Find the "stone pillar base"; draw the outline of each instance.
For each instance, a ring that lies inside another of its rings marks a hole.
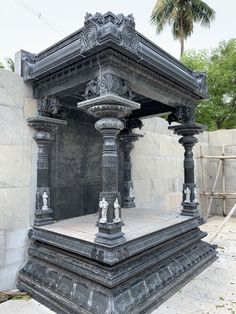
[[[95,242],[109,246],[118,245],[116,244],[122,243],[126,241],[126,239],[123,232],[121,232],[121,228],[123,224],[121,223],[117,229],[115,229],[115,233],[114,234],[114,230],[111,226],[111,229],[107,228],[105,230],[102,226],[98,225],[99,227],[99,231],[96,235]]]
[[[183,185],[183,201],[182,203],[183,207],[181,213],[181,215],[189,216],[194,217],[200,217],[200,212],[198,209],[199,202],[198,201],[197,196],[196,185],[192,183],[186,183],[184,184]],[[189,193],[188,197],[186,192],[188,188]]]
[[[53,211],[52,209],[49,209],[45,210],[37,210],[35,211],[35,215],[34,226],[40,226],[49,224],[53,223],[53,220],[52,215]]]
[[[181,211],[181,215],[195,217],[200,217],[200,214],[198,209],[196,205],[194,204],[187,204],[189,205],[184,205],[182,210]]]
[[[124,224],[121,218],[117,221],[115,220],[114,216],[114,205],[113,205],[116,199],[117,199],[120,204],[120,201],[121,197],[119,192],[101,192],[99,196],[100,201],[104,198],[108,201],[109,205],[108,213],[107,218],[107,222],[103,223],[99,221],[101,217],[100,215],[97,224],[98,228],[98,232],[96,235],[95,242],[100,243],[111,246],[125,241],[124,233],[122,231],[121,233],[121,228]],[[118,217],[121,217],[120,213]]]
[[[134,199],[136,198],[132,197],[127,197],[124,201],[124,207],[127,208],[132,208],[136,207],[136,205]]]
[[[30,259],[20,272],[18,279],[18,288],[29,293],[34,298],[58,313],[63,314],[139,314],[150,313],[215,260],[217,252],[213,246],[201,240],[206,234],[198,229],[199,218],[190,218],[166,228],[142,235],[142,236],[111,247],[77,238],[68,237],[62,234],[51,232],[42,228],[34,228],[33,239],[29,251]]]

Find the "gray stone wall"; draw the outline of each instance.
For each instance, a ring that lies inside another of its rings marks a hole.
[[[0,291],[10,289],[14,287],[18,271],[23,265],[26,259],[27,243],[27,233],[32,223],[33,215],[36,176],[36,145],[32,138],[32,131],[26,124],[26,118],[34,115],[35,105],[35,101],[32,97],[32,91],[30,87],[24,83],[22,78],[18,74],[3,70],[0,70]]]
[[[164,119],[158,118],[152,118],[148,119],[143,119],[144,126],[140,132],[136,131],[144,136],[135,143],[135,148],[132,152],[132,175],[134,183],[134,189],[137,207],[160,209],[175,209],[180,207],[181,199],[181,193],[183,181],[183,148],[178,142],[178,137],[172,134],[168,129],[168,123]]]

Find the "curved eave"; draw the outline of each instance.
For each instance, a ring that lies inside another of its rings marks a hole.
[[[182,86],[196,95],[196,98],[203,99],[208,97],[206,92],[199,88],[196,77],[193,72],[187,68],[177,60],[139,33],[137,33],[140,46],[139,54],[134,53],[122,46],[112,32],[105,37],[102,41],[98,42],[96,46],[82,53],[81,52],[79,44],[79,35],[82,29],[80,30],[67,37],[51,47],[36,55],[36,60],[39,59],[35,63],[31,64],[31,69],[25,80],[37,80],[67,66],[97,53],[107,48],[112,48],[127,56],[133,60],[142,64],[176,84]]]

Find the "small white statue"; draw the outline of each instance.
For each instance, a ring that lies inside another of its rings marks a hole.
[[[106,223],[107,221],[107,214],[109,203],[104,199],[106,198],[101,198],[103,199],[99,202],[99,206],[102,211],[101,212],[101,218],[99,220],[100,223]]]
[[[194,189],[194,198],[193,203],[198,204],[199,204],[197,193],[197,189],[195,187]]]
[[[132,186],[130,186],[129,193],[129,198],[134,199],[135,198],[134,194],[134,190]]]
[[[187,204],[191,203],[190,199],[191,191],[187,186],[186,189],[184,191],[185,195],[185,199],[184,203],[189,203]]]
[[[114,203],[114,210],[115,218],[113,220],[114,224],[115,223],[121,222],[120,213],[120,206],[118,202],[118,201],[117,197]]]
[[[43,199],[43,203],[42,210],[48,210],[48,196],[46,192],[44,192],[42,196]]]

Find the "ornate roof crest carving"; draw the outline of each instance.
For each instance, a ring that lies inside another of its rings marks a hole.
[[[124,14],[120,14],[116,15],[110,12],[103,14],[97,12],[97,13],[93,15],[89,13],[86,13],[84,25],[84,29],[83,29],[81,38],[87,42],[86,38],[87,34],[90,36],[90,46],[83,45],[82,51],[88,50],[94,46],[100,41],[104,39],[108,34],[118,38],[120,42],[120,45],[134,53],[138,53],[140,50],[140,46],[137,34],[135,28],[135,23],[133,15],[124,16]],[[110,30],[104,28],[104,24],[110,24]],[[86,31],[86,28],[90,28],[90,32]]]
[[[173,122],[177,122],[185,124],[194,124],[195,122],[195,114],[194,109],[184,106],[177,106],[168,117],[168,123],[170,124]]]
[[[103,73],[95,80],[90,81],[87,85],[85,91],[85,97],[86,99],[95,97],[106,94],[107,93],[113,93],[122,97],[129,98],[127,99],[132,99],[134,96],[126,81],[125,80],[120,78],[113,73]]]
[[[65,108],[60,102],[58,98],[54,96],[50,97],[44,97],[38,101],[38,113],[41,117],[42,116],[53,118],[61,119],[65,117]]]
[[[199,91],[207,96],[208,94],[208,90],[206,80],[206,74],[203,72],[197,71],[195,71],[193,72],[197,82],[198,88],[199,86]]]

